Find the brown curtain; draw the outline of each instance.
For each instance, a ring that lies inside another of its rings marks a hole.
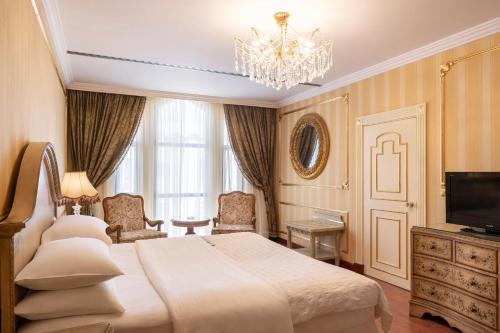
[[[279,237],[279,232],[273,182],[275,147],[276,123],[276,109],[263,108],[257,107],[234,105],[224,105],[225,116],[231,145],[237,162],[244,177],[254,186],[263,191],[266,207],[269,230],[269,237]]]
[[[119,165],[133,140],[138,128],[145,107],[146,97],[82,91],[68,90],[67,127],[68,125],[68,155],[70,169],[74,171],[86,171],[90,182],[96,187],[100,185],[110,177]]]

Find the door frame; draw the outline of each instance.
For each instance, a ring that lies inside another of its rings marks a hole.
[[[426,103],[419,104],[390,111],[383,112],[365,116],[356,117],[355,147],[356,157],[356,239],[356,255],[355,262],[365,264],[364,251],[364,209],[363,144],[363,137],[364,127],[377,124],[412,118],[416,118],[417,124],[416,134],[417,164],[417,200],[416,225],[426,227],[426,122]],[[408,264],[411,270],[411,263]],[[407,244],[410,244],[409,239]]]

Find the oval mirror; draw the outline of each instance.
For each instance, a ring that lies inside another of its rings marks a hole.
[[[310,113],[301,117],[297,122],[292,132],[290,144],[290,152],[292,164],[296,172],[304,179],[312,179],[317,177],[321,173],[325,166],[328,158],[329,150],[329,136],[326,125],[322,117],[315,113]]]

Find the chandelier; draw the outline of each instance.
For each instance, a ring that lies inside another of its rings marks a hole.
[[[250,80],[273,87],[278,90],[284,86],[288,89],[300,83],[310,82],[317,77],[322,77],[333,64],[332,55],[332,41],[314,42],[313,37],[320,29],[316,29],[306,37],[299,36],[293,39],[289,35],[287,20],[290,14],[286,12],[279,12],[273,15],[281,32],[279,38],[275,40],[260,33],[255,28],[251,29],[254,37],[251,42],[246,42],[239,38],[235,38],[235,66],[237,71],[249,76]]]

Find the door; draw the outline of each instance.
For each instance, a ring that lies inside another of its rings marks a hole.
[[[425,224],[425,198],[425,126],[421,126],[422,119],[418,118],[420,109],[425,111],[425,106],[420,106],[368,116],[362,122],[362,203],[363,233],[363,252],[365,274],[406,289],[410,289],[410,230],[412,226],[417,225]]]

